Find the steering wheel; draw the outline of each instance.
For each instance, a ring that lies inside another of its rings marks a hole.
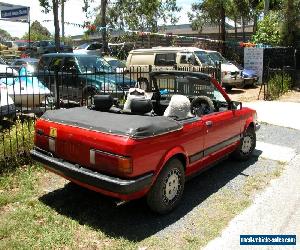
[[[191,103],[191,110],[192,114],[199,116],[205,115],[210,113],[214,112],[214,105],[212,101],[209,97],[205,96],[200,96],[195,98],[194,98]]]

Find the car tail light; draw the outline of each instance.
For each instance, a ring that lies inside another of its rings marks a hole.
[[[101,151],[99,150],[91,149],[90,152],[90,164],[94,165],[101,170],[103,170],[111,172],[116,172],[125,174],[129,174],[133,172],[132,165],[132,159],[129,157],[122,156],[113,154],[106,152]]]

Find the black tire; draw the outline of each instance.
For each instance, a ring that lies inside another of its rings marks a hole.
[[[195,98],[194,98],[191,103],[191,110],[192,114],[196,115],[200,117],[202,115],[208,114],[214,112],[215,107],[212,101],[209,97],[205,96],[199,96]]]
[[[256,146],[256,135],[255,131],[253,127],[248,127],[240,141],[240,143],[236,150],[232,153],[232,155],[235,159],[244,161],[245,160],[249,159],[253,153],[254,150]]]
[[[169,160],[164,167],[158,177],[156,181],[149,192],[147,196],[147,203],[151,210],[157,213],[161,214],[165,214],[169,212],[175,208],[179,203],[181,199],[184,190],[185,178],[185,174],[183,165],[181,161],[175,158]]]
[[[225,86],[225,88],[226,92],[227,92],[231,91],[233,87],[231,86]]]

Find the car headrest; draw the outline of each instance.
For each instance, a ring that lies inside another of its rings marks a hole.
[[[109,109],[113,106],[114,100],[112,96],[110,95],[95,95],[94,98],[94,105],[96,110],[101,111],[109,111]]]
[[[177,119],[185,119],[191,117],[192,117],[191,110],[191,105],[190,101],[186,96],[182,95],[173,95],[171,98],[169,105],[165,111],[163,116],[174,117]]]
[[[150,112],[154,109],[153,108],[151,100],[147,99],[132,99],[130,105],[131,113],[138,114],[145,114]]]

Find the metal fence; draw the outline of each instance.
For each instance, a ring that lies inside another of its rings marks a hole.
[[[263,99],[266,100],[272,100],[277,98],[295,86],[296,80],[296,69],[290,66],[283,66],[280,68],[275,68],[267,67],[266,69],[265,78],[263,84],[260,86],[259,97],[262,92],[263,94]]]
[[[121,101],[125,99],[129,88],[139,86],[149,80],[149,73],[153,71],[169,70],[192,71],[207,73],[218,79],[221,75],[220,66],[204,68],[196,67],[182,67],[178,68],[170,67],[156,67],[151,66],[135,67],[115,71],[103,69],[85,70],[81,73],[70,70],[47,70],[39,71],[34,74],[25,74],[20,71],[18,75],[9,74],[4,76],[0,79],[0,164],[0,172],[17,163],[26,163],[30,158],[28,153],[33,144],[33,136],[35,119],[43,114],[47,110],[73,107],[91,105],[93,101],[93,96],[97,94],[109,94]],[[167,89],[172,86],[162,86]]]

